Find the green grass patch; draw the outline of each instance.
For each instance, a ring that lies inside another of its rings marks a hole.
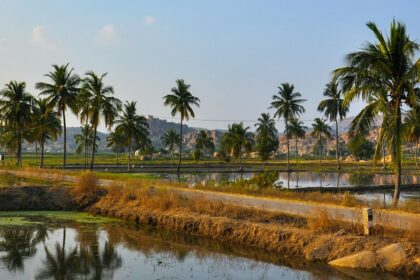
[[[66,211],[2,211],[0,214],[0,225],[21,225],[33,223],[37,223],[41,221],[56,221],[75,222],[80,223],[99,224],[121,222],[119,219],[96,216],[84,212]]]

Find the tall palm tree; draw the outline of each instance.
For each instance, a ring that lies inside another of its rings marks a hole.
[[[178,135],[174,129],[169,129],[162,135],[161,139],[163,146],[171,153],[172,161],[173,165],[174,163],[174,155],[175,147],[180,145],[181,141],[181,138],[179,134]]]
[[[263,162],[263,166],[267,162],[271,153],[278,149],[278,131],[275,125],[275,119],[271,118],[269,113],[262,113],[258,120],[259,121],[255,124],[256,128],[256,135],[257,149],[260,156]]]
[[[329,118],[330,122],[335,122],[336,153],[337,169],[340,169],[339,152],[339,145],[338,124],[338,120],[343,120],[349,110],[348,104],[345,104],[343,99],[341,97],[343,91],[339,89],[338,84],[336,80],[332,80],[330,83],[326,84],[325,89],[323,95],[327,98],[320,102],[318,107],[318,111],[324,112],[325,117]]]
[[[225,148],[228,149],[230,154],[234,157],[240,159],[240,170],[242,173],[243,169],[242,156],[243,151],[250,152],[254,144],[254,139],[253,134],[249,131],[249,127],[244,127],[243,122],[239,123],[235,123],[228,126],[228,131],[224,135],[222,140]]]
[[[307,100],[301,98],[300,92],[295,92],[295,88],[293,84],[283,83],[278,87],[279,91],[277,95],[273,95],[271,104],[270,108],[274,108],[276,111],[274,117],[283,118],[285,123],[286,134],[287,152],[287,169],[290,170],[289,157],[289,141],[287,129],[288,125],[288,121],[292,118],[296,118],[305,112],[305,108],[301,104]]]
[[[18,166],[22,166],[22,145],[23,141],[28,134],[28,125],[30,121],[33,101],[33,96],[26,91],[26,85],[24,82],[10,81],[0,93],[0,111],[2,112],[3,120],[6,131],[4,136],[9,148],[15,151]]]
[[[316,138],[319,138],[320,150],[320,161],[321,161],[323,153],[325,149],[323,142],[323,136],[327,137],[325,138],[330,138],[331,136],[331,127],[326,124],[325,120],[319,118],[315,118],[314,122],[312,125],[312,129],[311,135]]]
[[[117,129],[116,129],[108,135],[106,139],[107,143],[107,147],[112,149],[116,154],[116,164],[119,165],[119,154],[124,146],[124,144],[126,141],[124,135],[121,130]]]
[[[171,88],[171,94],[164,96],[164,105],[172,107],[171,114],[173,116],[177,115],[175,114],[180,114],[180,135],[181,141],[179,147],[179,160],[177,169],[177,173],[179,174],[181,165],[182,155],[182,141],[183,133],[182,129],[184,119],[189,121],[190,117],[194,118],[195,114],[192,106],[199,107],[200,99],[192,95],[190,91],[189,92],[190,85],[186,83],[183,79],[177,79],[176,82],[176,87]]]
[[[69,63],[65,65],[52,65],[53,70],[44,76],[49,78],[51,82],[50,83],[38,82],[35,86],[37,89],[41,90],[40,95],[46,95],[50,103],[57,107],[57,112],[61,115],[63,123],[64,144],[63,149],[63,169],[66,165],[67,147],[66,120],[66,110],[70,109],[73,113],[77,112],[76,100],[79,89],[80,80],[79,76],[73,73],[73,69],[69,67]]]
[[[419,80],[420,60],[413,58],[419,49],[420,45],[410,39],[404,24],[393,20],[390,27],[389,36],[385,36],[372,21],[366,24],[373,33],[377,42],[368,42],[358,51],[346,55],[346,66],[334,71],[335,77],[342,83],[345,94],[345,102],[350,102],[360,97],[370,105],[373,100],[378,100],[377,96],[386,96],[386,106],[376,106],[371,112],[370,116],[366,116],[363,121],[363,125],[367,128],[372,127],[374,120],[380,113],[389,112],[389,117],[385,118],[386,129],[378,136],[377,149],[385,142],[391,155],[395,173],[395,184],[393,200],[395,206],[399,201],[401,183],[402,131],[402,106],[412,108],[418,105],[418,99],[415,88]]]
[[[83,91],[89,92],[88,97],[89,106],[87,115],[89,118],[93,131],[93,142],[92,144],[90,170],[93,170],[95,154],[95,150],[97,134],[97,128],[102,118],[103,119],[106,127],[111,128],[116,118],[121,107],[121,101],[113,96],[114,92],[113,87],[104,85],[104,79],[108,73],[106,73],[99,75],[91,71],[86,73],[86,77],[83,86]]]
[[[44,156],[45,142],[49,140],[55,141],[62,132],[62,128],[58,113],[54,109],[53,107],[47,99],[41,99],[36,100],[32,115],[32,133],[36,141],[40,144],[41,150],[40,164],[40,168],[43,168],[44,164]]]
[[[146,117],[137,114],[136,106],[136,102],[127,102],[124,104],[124,108],[123,112],[116,121],[116,130],[120,130],[125,136],[125,144],[128,149],[128,163],[127,167],[129,173],[130,171],[131,157],[131,153],[133,144],[137,145],[146,145],[148,138],[149,133],[148,131],[149,125]]]
[[[304,123],[295,118],[292,118],[289,123],[288,125],[288,129],[289,137],[295,139],[295,150],[296,164],[298,161],[298,139],[302,139],[305,138],[307,128],[308,127],[304,126]]]

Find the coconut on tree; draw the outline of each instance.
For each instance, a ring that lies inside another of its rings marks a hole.
[[[323,95],[327,98],[320,102],[318,107],[318,111],[323,112],[326,118],[329,118],[330,122],[335,122],[335,131],[336,149],[336,153],[337,169],[341,168],[339,159],[340,155],[339,146],[338,121],[344,119],[346,115],[349,110],[348,104],[344,104],[344,100],[342,97],[342,91],[339,86],[336,80],[332,80],[330,83],[326,84],[325,89]]]
[[[288,121],[292,118],[296,118],[305,112],[305,108],[301,104],[307,100],[301,98],[302,96],[299,92],[295,92],[295,88],[293,84],[286,83],[282,83],[278,88],[278,93],[272,97],[272,100],[270,108],[275,108],[275,113],[274,117],[283,118],[285,126],[286,133],[287,155],[287,168],[290,172],[289,152],[289,148],[288,125]]]
[[[367,27],[372,31],[376,41],[365,43],[360,50],[351,53],[346,56],[346,65],[334,71],[335,78],[341,83],[345,95],[344,99],[347,104],[359,98],[365,101],[370,109],[363,119],[359,119],[356,133],[364,133],[375,125],[375,119],[380,115],[384,115],[383,125],[386,129],[382,130],[378,137],[376,150],[380,152],[383,142],[387,143],[387,148],[391,156],[395,174],[395,184],[393,201],[396,206],[400,197],[401,179],[402,142],[403,138],[402,123],[402,108],[413,108],[418,106],[418,96],[415,89],[418,85],[420,66],[420,60],[416,57],[420,45],[410,38],[404,24],[393,20],[390,26],[389,36],[384,35],[373,22],[367,23]]]
[[[53,65],[53,70],[44,76],[50,79],[49,83],[42,82],[36,83],[35,87],[40,90],[41,90],[40,95],[45,95],[48,99],[49,103],[56,107],[57,112],[61,115],[62,119],[64,141],[63,146],[63,167],[65,169],[67,152],[66,112],[69,108],[73,113],[77,113],[77,104],[76,100],[79,92],[79,85],[81,81],[78,75],[73,73],[73,69],[69,67],[69,63],[65,65]]]
[[[176,86],[171,89],[171,93],[163,97],[164,101],[164,105],[171,107],[171,115],[173,116],[180,115],[180,135],[181,141],[179,147],[179,160],[177,168],[177,172],[179,175],[181,166],[182,156],[183,121],[188,120],[195,117],[194,111],[192,107],[193,106],[199,107],[200,99],[192,95],[190,91],[190,85],[186,83],[183,79],[177,79],[176,82]]]

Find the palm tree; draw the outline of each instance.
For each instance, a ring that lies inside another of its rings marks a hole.
[[[131,153],[133,144],[146,146],[149,134],[148,130],[149,126],[146,117],[137,114],[136,106],[136,102],[132,102],[126,102],[123,113],[119,117],[116,122],[117,125],[116,130],[118,130],[125,135],[125,144],[128,148],[128,163],[127,168],[130,173]]]
[[[174,165],[174,153],[175,147],[180,145],[181,141],[181,138],[179,134],[178,135],[174,129],[169,129],[162,135],[161,140],[164,147],[171,153],[172,158],[172,162]]]
[[[292,118],[296,118],[305,112],[305,108],[301,104],[307,100],[301,98],[301,94],[299,92],[295,92],[294,84],[283,83],[278,87],[279,91],[277,95],[273,95],[271,104],[270,108],[274,108],[276,111],[274,117],[283,118],[285,123],[286,132],[287,154],[287,169],[290,170],[289,159],[289,141],[287,129],[288,125],[288,121]]]
[[[345,118],[346,114],[349,110],[349,106],[343,102],[345,101],[341,98],[342,90],[338,88],[338,85],[335,79],[326,85],[323,95],[327,98],[321,101],[318,107],[318,111],[324,112],[325,117],[329,118],[331,122],[335,121],[336,151],[337,169],[340,169],[339,152],[339,145],[338,124],[338,120],[342,120]]]
[[[40,145],[41,149],[40,168],[43,168],[44,164],[44,156],[45,142],[49,140],[55,141],[62,132],[62,128],[58,113],[54,111],[53,107],[47,99],[41,99],[36,100],[32,115],[33,120],[32,123],[32,129],[31,133],[33,134],[34,138]]]
[[[177,173],[179,174],[181,165],[182,155],[182,136],[183,138],[182,128],[184,119],[188,121],[190,117],[194,118],[195,114],[191,106],[195,106],[199,107],[200,99],[192,95],[189,90],[190,85],[185,83],[184,79],[177,79],[176,82],[176,87],[171,88],[171,94],[164,96],[164,105],[172,108],[171,113],[172,117],[179,113],[181,121],[180,122],[180,135],[181,141],[179,147],[179,160],[177,169]]]
[[[314,122],[312,125],[312,129],[311,135],[316,138],[319,138],[320,152],[320,163],[322,158],[323,152],[325,149],[323,142],[323,136],[327,137],[325,138],[330,138],[331,136],[331,127],[326,124],[325,120],[319,118],[315,118]]]
[[[224,135],[222,140],[223,142],[223,146],[228,149],[230,154],[234,157],[240,159],[240,171],[243,172],[242,155],[242,151],[250,152],[254,144],[254,139],[252,133],[248,131],[250,127],[244,127],[242,122],[238,124],[236,123],[228,126],[228,131]]]
[[[416,108],[411,109],[406,116],[404,120],[403,127],[404,137],[406,140],[415,144],[415,162],[417,169],[418,167],[418,148],[420,136],[420,108],[416,106]]]
[[[278,131],[275,125],[275,120],[271,118],[269,113],[262,113],[260,118],[258,118],[258,122],[254,125],[257,127],[256,132],[256,136],[257,148],[258,152],[261,157],[264,166],[268,160],[271,153],[278,149]]]
[[[419,79],[420,59],[415,60],[414,55],[419,50],[420,45],[409,38],[404,24],[393,20],[390,27],[389,36],[385,36],[372,21],[366,24],[373,33],[377,42],[368,42],[358,51],[346,55],[346,66],[334,71],[335,76],[343,86],[345,94],[345,102],[350,102],[360,97],[370,105],[373,100],[378,100],[377,96],[386,96],[385,106],[375,106],[370,115],[361,120],[366,128],[373,127],[374,119],[381,113],[389,116],[384,119],[386,129],[379,135],[377,143],[377,150],[385,141],[392,158],[395,172],[395,186],[393,200],[396,206],[399,200],[401,183],[402,131],[402,105],[411,108],[417,106],[418,102],[415,88]]]
[[[83,91],[88,92],[88,96],[89,108],[87,109],[88,113],[86,113],[89,118],[93,131],[92,153],[91,157],[90,170],[93,170],[94,160],[96,147],[97,129],[101,119],[103,118],[106,128],[111,129],[121,107],[121,101],[113,96],[114,92],[113,87],[105,85],[103,80],[107,74],[98,75],[93,72],[87,72],[86,75],[83,86]]]
[[[211,152],[214,151],[215,148],[214,141],[213,137],[209,136],[208,132],[205,130],[200,130],[198,133],[196,140],[196,150],[200,152],[200,153],[203,151],[205,155],[207,152]]]
[[[76,153],[80,155],[83,151],[84,153],[84,165],[86,169],[86,167],[88,163],[88,150],[89,152],[92,147],[93,143],[93,136],[94,132],[91,126],[90,125],[86,125],[81,127],[80,133],[74,135],[74,138],[77,145],[76,149]],[[96,142],[100,141],[100,139],[97,135],[95,141]],[[95,143],[95,150],[97,151],[98,147],[97,143],[96,145]]]
[[[119,165],[119,154],[121,150],[124,146],[124,144],[126,141],[126,140],[123,133],[118,129],[116,129],[108,135],[106,139],[107,141],[107,147],[112,149],[116,154],[116,164]]]
[[[305,138],[307,128],[308,127],[304,126],[304,123],[295,118],[292,118],[289,123],[288,125],[288,129],[287,129],[289,134],[289,138],[294,138],[295,140],[295,148],[296,164],[298,161],[298,139],[302,139]]]
[[[9,149],[14,150],[16,154],[18,166],[22,166],[22,142],[28,134],[28,125],[30,121],[33,101],[33,96],[26,92],[26,85],[24,82],[10,81],[0,93],[1,98],[0,101],[0,112],[2,112],[4,125],[6,130],[4,137],[4,141],[6,142]]]
[[[41,90],[40,95],[46,95],[50,103],[57,107],[57,112],[61,115],[63,122],[64,143],[63,152],[63,169],[66,165],[67,148],[66,119],[66,110],[70,109],[73,113],[77,113],[76,100],[79,89],[80,79],[77,75],[73,73],[73,69],[69,68],[69,64],[65,65],[55,65],[51,66],[55,69],[44,76],[48,77],[51,81],[51,83],[46,83],[42,82],[36,83],[36,88]]]

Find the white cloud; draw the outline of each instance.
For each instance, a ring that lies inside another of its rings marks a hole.
[[[36,25],[32,30],[31,40],[33,45],[39,47],[46,49],[51,50],[56,48],[56,45],[48,39],[44,26],[40,25]]]
[[[114,45],[118,43],[119,39],[118,33],[114,25],[113,24],[109,24],[104,26],[99,30],[98,34],[95,39],[95,42],[100,45]]]
[[[147,25],[151,25],[155,23],[156,21],[156,19],[152,16],[147,16],[145,17],[144,18],[144,23]]]

